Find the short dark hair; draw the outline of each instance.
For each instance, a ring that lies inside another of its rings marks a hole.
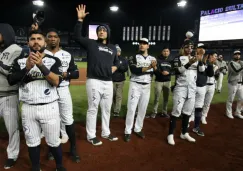
[[[209,56],[211,56],[215,54],[219,55],[217,54],[219,53],[215,51],[211,51],[210,53],[209,51]]]
[[[28,36],[29,38],[34,34],[41,34],[44,38],[45,36],[45,34],[39,29],[37,30],[32,30],[30,31]]]
[[[167,46],[164,46],[162,49],[162,51],[166,49],[170,50],[171,49]]]
[[[59,31],[58,30],[54,28],[50,28],[49,30],[48,28],[46,35],[47,35],[51,32],[55,32],[59,37]]]

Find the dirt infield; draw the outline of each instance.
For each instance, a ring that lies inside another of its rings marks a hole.
[[[86,77],[87,69],[85,68],[86,69],[83,68],[81,69],[79,69],[79,79],[77,79],[71,80],[71,85],[84,85],[86,81]]]
[[[190,134],[197,139],[197,143],[189,143],[179,138],[180,130],[180,121],[178,123],[175,135],[176,146],[169,146],[166,141],[166,137],[168,130],[168,119],[163,118],[149,119],[145,119],[144,130],[146,137],[144,140],[138,138],[133,134],[131,142],[127,143],[123,142],[124,124],[124,119],[112,119],[111,124],[112,133],[119,137],[119,142],[111,142],[107,140],[103,140],[103,145],[99,147],[94,147],[86,141],[85,128],[83,124],[76,124],[77,143],[79,148],[79,153],[81,157],[81,163],[75,165],[68,157],[69,144],[65,144],[63,147],[65,165],[68,171],[136,171],[169,171],[173,170],[178,171],[243,171],[243,120],[236,119],[232,120],[228,119],[224,116],[225,104],[220,104],[211,106],[208,121],[208,125],[201,126],[205,132],[206,137],[200,137],[191,132]],[[21,140],[20,156],[15,166],[11,171],[29,171],[30,163],[28,156],[28,152],[22,133]],[[41,165],[42,171],[54,171],[55,161],[47,161],[46,156],[48,149],[43,140],[41,150]],[[6,135],[0,135],[0,170],[3,170],[3,163],[6,158],[6,148],[8,143]],[[101,129],[100,123],[98,123],[97,137],[100,137]]]

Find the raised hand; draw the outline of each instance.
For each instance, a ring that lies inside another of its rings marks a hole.
[[[32,54],[32,56],[31,56],[35,64],[39,67],[42,65],[42,54],[41,53],[37,51],[37,52]]]
[[[32,58],[32,53],[33,53],[32,51],[27,59],[26,64],[26,69],[29,70],[33,68],[35,64]]]
[[[196,62],[197,61],[198,61],[197,57],[193,57],[189,59],[189,63],[192,64]]]
[[[39,26],[37,23],[35,23],[31,25],[31,30],[33,31],[34,30],[38,30]]]
[[[81,21],[83,21],[87,14],[88,16],[89,12],[86,12],[86,5],[81,4],[80,6],[79,4],[77,8],[76,8],[78,20]]]

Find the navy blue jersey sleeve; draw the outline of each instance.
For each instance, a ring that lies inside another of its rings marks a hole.
[[[74,59],[72,56],[71,59],[68,70],[67,71],[67,79],[78,79],[79,77],[79,71],[77,66],[74,61]]]

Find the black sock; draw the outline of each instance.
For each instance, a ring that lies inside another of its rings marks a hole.
[[[32,168],[39,169],[40,169],[40,145],[36,147],[28,147],[29,155],[32,165]]]
[[[70,150],[71,154],[72,152],[76,153],[76,140],[75,131],[74,124],[70,125],[66,125],[65,128],[66,126],[66,131],[69,138],[70,144]]]
[[[174,130],[176,127],[176,123],[177,117],[173,116],[171,116],[170,119],[169,131],[169,135],[173,134]]]
[[[182,133],[183,135],[188,132],[188,125],[190,116],[183,114],[182,115]]]
[[[194,124],[194,128],[198,128],[200,126],[200,122],[202,114],[202,108],[195,108],[195,117]]]
[[[50,151],[52,154],[55,160],[56,164],[56,168],[58,168],[62,167],[62,149],[60,144],[58,147],[49,147]]]

